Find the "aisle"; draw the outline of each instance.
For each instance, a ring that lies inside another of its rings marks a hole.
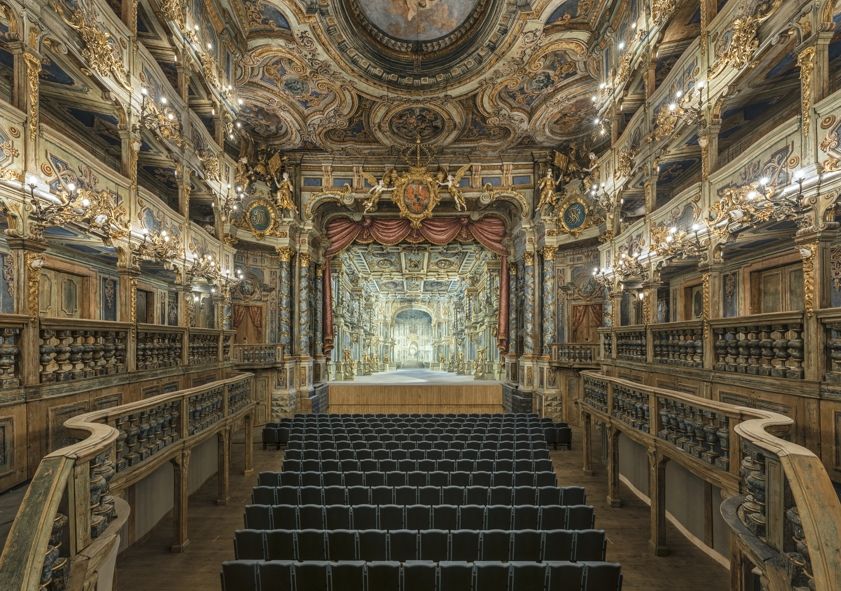
[[[471,375],[459,375],[454,373],[417,368],[419,369],[401,369],[384,372],[380,372],[367,376],[358,376],[351,382],[340,382],[342,383],[365,384],[465,384],[482,384],[497,383],[492,380],[475,380]]]

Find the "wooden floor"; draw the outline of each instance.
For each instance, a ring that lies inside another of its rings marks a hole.
[[[215,505],[215,478],[211,480],[190,499],[190,529],[191,543],[184,554],[171,554],[167,550],[172,540],[172,518],[166,518],[141,542],[119,556],[116,589],[120,591],[208,591],[221,589],[219,573],[221,562],[233,558],[233,531],[243,525],[243,507],[247,502],[258,471],[274,469],[279,465],[280,453],[275,451],[262,451],[255,445],[255,473],[246,477],[241,476],[242,446],[235,443],[232,455],[231,502],[226,508]],[[614,509],[605,504],[606,482],[603,469],[589,477],[580,471],[580,444],[571,452],[561,451],[552,453],[561,484],[579,484],[586,487],[589,501],[596,509],[596,527],[606,530],[608,538],[607,559],[621,563],[624,577],[623,591],[723,591],[729,588],[728,572],[687,541],[670,524],[668,532],[672,556],[656,558],[648,550],[648,508],[623,487],[623,508]]]

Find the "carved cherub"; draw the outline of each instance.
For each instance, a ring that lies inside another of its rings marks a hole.
[[[470,168],[471,164],[467,164],[458,169],[455,175],[448,173],[444,176],[444,171],[439,172],[438,179],[439,187],[446,189],[453,198],[457,211],[465,211],[467,208],[464,196],[460,188],[460,183],[466,172]]]
[[[372,185],[368,192],[369,196],[366,200],[364,206],[364,213],[369,213],[376,210],[379,200],[383,193],[388,192],[393,190],[393,183],[391,173],[394,171],[389,171],[382,179],[377,180],[375,176],[364,172],[362,173],[365,179]]]

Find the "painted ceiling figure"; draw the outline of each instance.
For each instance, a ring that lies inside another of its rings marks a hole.
[[[420,10],[432,8],[439,0],[405,0],[407,9],[407,19],[411,21],[417,16]]]

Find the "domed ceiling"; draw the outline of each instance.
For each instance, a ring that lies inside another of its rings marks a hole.
[[[248,40],[249,51],[237,67],[238,93],[247,102],[239,117],[262,142],[290,150],[301,149],[370,154],[383,153],[419,138],[444,150],[487,153],[552,146],[590,134],[595,113],[590,98],[595,88],[598,65],[590,57],[591,32],[589,26],[599,2],[590,0],[324,0],[233,0]]]

